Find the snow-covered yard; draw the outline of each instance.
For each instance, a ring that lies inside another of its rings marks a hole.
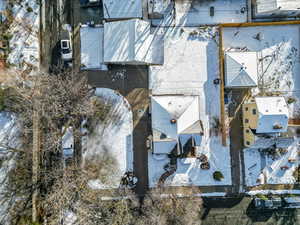
[[[264,87],[264,91],[272,92],[276,91],[282,93],[283,95],[295,98],[297,101],[289,106],[291,117],[299,113],[300,105],[300,75],[299,46],[300,40],[299,25],[279,25],[275,26],[238,27],[225,27],[223,33],[223,49],[226,51],[253,51],[258,53],[258,71],[259,85]]]
[[[297,182],[293,174],[299,165],[298,150],[298,145],[299,141],[297,138],[296,140],[292,140],[292,142],[288,144],[287,151],[286,153],[272,155],[264,153],[257,148],[250,148],[244,149],[245,182],[247,186],[255,186],[261,184],[293,184]],[[268,143],[268,140],[264,141]]]
[[[83,155],[84,167],[89,167],[88,163],[92,162],[99,163],[100,169],[99,173],[103,173],[102,180],[97,178],[90,181],[90,186],[95,189],[118,188],[120,184],[121,178],[126,171],[133,171],[133,154],[132,135],[133,127],[132,112],[129,104],[125,98],[111,89],[101,88],[97,88],[95,94],[96,96],[102,100],[106,104],[111,106],[104,121],[97,123],[93,132],[89,132],[83,141],[83,145],[84,151]]]
[[[181,95],[195,95],[200,97],[199,105],[200,109],[200,120],[202,121],[204,130],[200,145],[197,149],[197,155],[202,153],[207,156],[210,166],[210,170],[203,170],[199,168],[199,162],[195,158],[177,159],[177,171],[170,177],[166,180],[165,184],[174,186],[189,185],[231,185],[231,175],[230,154],[229,147],[223,147],[221,144],[221,136],[212,132],[212,128],[218,119],[220,114],[220,86],[214,84],[213,80],[219,77],[218,38],[218,34],[215,28],[194,28],[173,27],[159,30],[164,33],[165,43],[164,49],[165,59],[163,66],[151,66],[149,71],[150,87],[153,95],[172,95],[176,94]],[[149,184],[151,188],[156,186],[161,175],[165,172],[164,167],[170,160],[165,156],[160,156],[149,153],[148,163]],[[224,176],[223,181],[214,181],[212,174],[216,170],[221,171]]]
[[[12,36],[10,43],[10,47],[11,51],[8,57],[8,62],[18,69],[24,70],[32,67],[36,69],[39,65],[39,41],[38,37],[39,29],[39,6],[37,1],[25,0],[19,4],[15,4],[12,9],[14,18],[13,22],[12,22],[8,31]]]
[[[220,145],[219,137],[212,137],[207,140],[206,143],[201,143],[201,147],[198,147],[197,152],[200,154],[205,154],[207,157],[210,164],[210,170],[204,170],[200,168],[200,161],[195,158],[187,158],[177,159],[177,168],[176,172],[167,179],[164,184],[167,186],[203,186],[226,185],[231,185],[231,175],[230,156],[228,147],[224,147]],[[149,187],[156,187],[159,179],[161,175],[165,172],[164,167],[169,161],[167,156],[161,159],[159,159],[150,152],[148,156],[149,160],[148,162],[149,168]],[[221,171],[225,178],[220,181],[214,180],[212,173],[216,171]]]

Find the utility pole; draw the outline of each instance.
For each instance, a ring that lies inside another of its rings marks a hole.
[[[39,124],[40,122],[38,105],[34,102],[33,123],[33,140],[32,161],[32,184],[33,188],[32,199],[32,221],[34,222],[38,222],[38,202],[39,190],[38,186],[39,174],[39,166],[40,141],[40,137]]]

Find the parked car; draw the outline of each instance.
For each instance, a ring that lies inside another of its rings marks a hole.
[[[68,62],[72,61],[72,52],[71,35],[71,30],[70,26],[66,24],[65,26],[64,24],[61,35],[60,48],[61,57],[64,62]]]
[[[100,0],[80,0],[80,3],[81,7],[89,7],[96,6],[100,6]]]
[[[285,206],[289,208],[300,208],[300,197],[294,196],[296,197],[285,197],[284,200]]]
[[[282,207],[282,202],[281,198],[273,198],[265,199],[259,198],[255,198],[254,200],[254,204],[256,208],[261,209],[277,209]]]

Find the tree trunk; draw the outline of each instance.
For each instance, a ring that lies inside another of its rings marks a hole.
[[[40,144],[39,119],[39,114],[37,110],[38,109],[35,109],[33,115],[33,142],[32,161],[32,183],[33,187],[32,204],[32,220],[33,222],[37,222],[38,218],[38,199],[39,191],[38,187],[39,169],[39,158]]]

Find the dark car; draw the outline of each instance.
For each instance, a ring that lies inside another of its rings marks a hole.
[[[277,209],[282,207],[282,202],[281,198],[271,198],[265,199],[259,198],[255,198],[254,200],[254,204],[256,208],[261,209]]]

